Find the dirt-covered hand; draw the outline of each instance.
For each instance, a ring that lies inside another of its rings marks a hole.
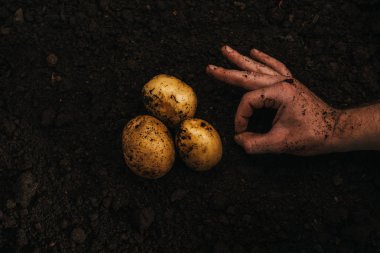
[[[251,58],[242,55],[228,46],[224,46],[221,50],[224,56],[243,70],[232,70],[212,65],[207,66],[207,72],[217,79],[233,85],[239,86],[249,90],[242,98],[235,116],[235,140],[248,154],[269,153],[285,153],[301,155],[310,155],[329,152],[331,146],[331,140],[337,120],[342,112],[331,107],[324,102],[297,80],[293,78],[291,73],[284,64],[264,53],[255,49],[251,50]],[[248,122],[255,110],[261,108],[272,108],[277,110],[271,129],[268,133],[262,134],[247,131]]]

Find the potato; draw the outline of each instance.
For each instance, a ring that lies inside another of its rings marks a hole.
[[[166,126],[160,120],[148,115],[141,115],[129,121],[123,129],[122,138],[123,151],[126,164],[135,174],[148,179],[155,179],[163,176],[172,168],[175,158],[175,150],[173,140]]]
[[[176,136],[176,146],[181,157],[187,166],[197,171],[203,171],[208,170],[215,166],[222,158],[222,144],[221,139],[218,133],[211,124],[201,119],[194,119],[196,118],[184,120],[181,124]]]
[[[197,106],[197,98],[195,93],[192,88],[180,80],[172,76],[161,74],[152,78],[149,82],[145,84],[142,90],[143,100],[146,108],[155,116],[161,120],[170,127],[175,127],[179,125],[181,121],[193,117],[195,114]]]

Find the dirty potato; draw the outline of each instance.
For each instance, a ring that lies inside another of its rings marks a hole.
[[[170,127],[175,127],[179,125],[181,121],[193,117],[195,114],[197,106],[197,98],[195,93],[191,87],[175,77],[163,74],[160,74],[151,79],[149,82],[145,84],[142,90],[142,93],[145,106],[152,114],[161,120]]]
[[[175,150],[173,140],[166,126],[160,120],[148,115],[141,115],[129,121],[123,129],[122,138],[122,142],[125,162],[132,172],[142,177],[150,179],[156,179],[163,176],[172,168],[175,158]]]
[[[182,122],[176,136],[176,145],[180,156],[187,166],[195,170],[200,171],[208,170],[215,166],[222,158],[222,144],[220,136],[213,126],[207,122],[201,119],[187,119]]]

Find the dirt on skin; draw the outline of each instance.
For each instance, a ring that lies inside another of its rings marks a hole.
[[[303,158],[283,155],[246,155],[233,141],[233,115],[244,91],[214,80],[205,74],[205,66],[209,63],[231,67],[218,50],[225,43],[245,53],[255,46],[286,63],[294,75],[319,96],[339,109],[374,102],[380,98],[379,72],[380,4],[378,0],[323,1],[319,0],[203,1],[184,0],[174,1],[75,0],[0,0],[0,252],[300,252],[380,252],[380,165],[379,152],[354,152]],[[199,105],[196,116],[213,124],[223,139],[224,155],[217,168],[205,173],[192,172],[177,158],[172,171],[159,180],[151,181],[134,176],[124,164],[121,145],[121,132],[126,122],[139,114],[146,114],[141,97],[141,88],[151,78],[160,73],[174,75],[192,86],[198,96]],[[267,126],[267,113],[258,115],[251,123],[258,132]]]

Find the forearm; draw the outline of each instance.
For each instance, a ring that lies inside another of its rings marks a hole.
[[[342,152],[356,150],[380,150],[380,103],[378,104],[352,109],[343,110],[337,119],[335,125],[330,143],[331,152]]]

